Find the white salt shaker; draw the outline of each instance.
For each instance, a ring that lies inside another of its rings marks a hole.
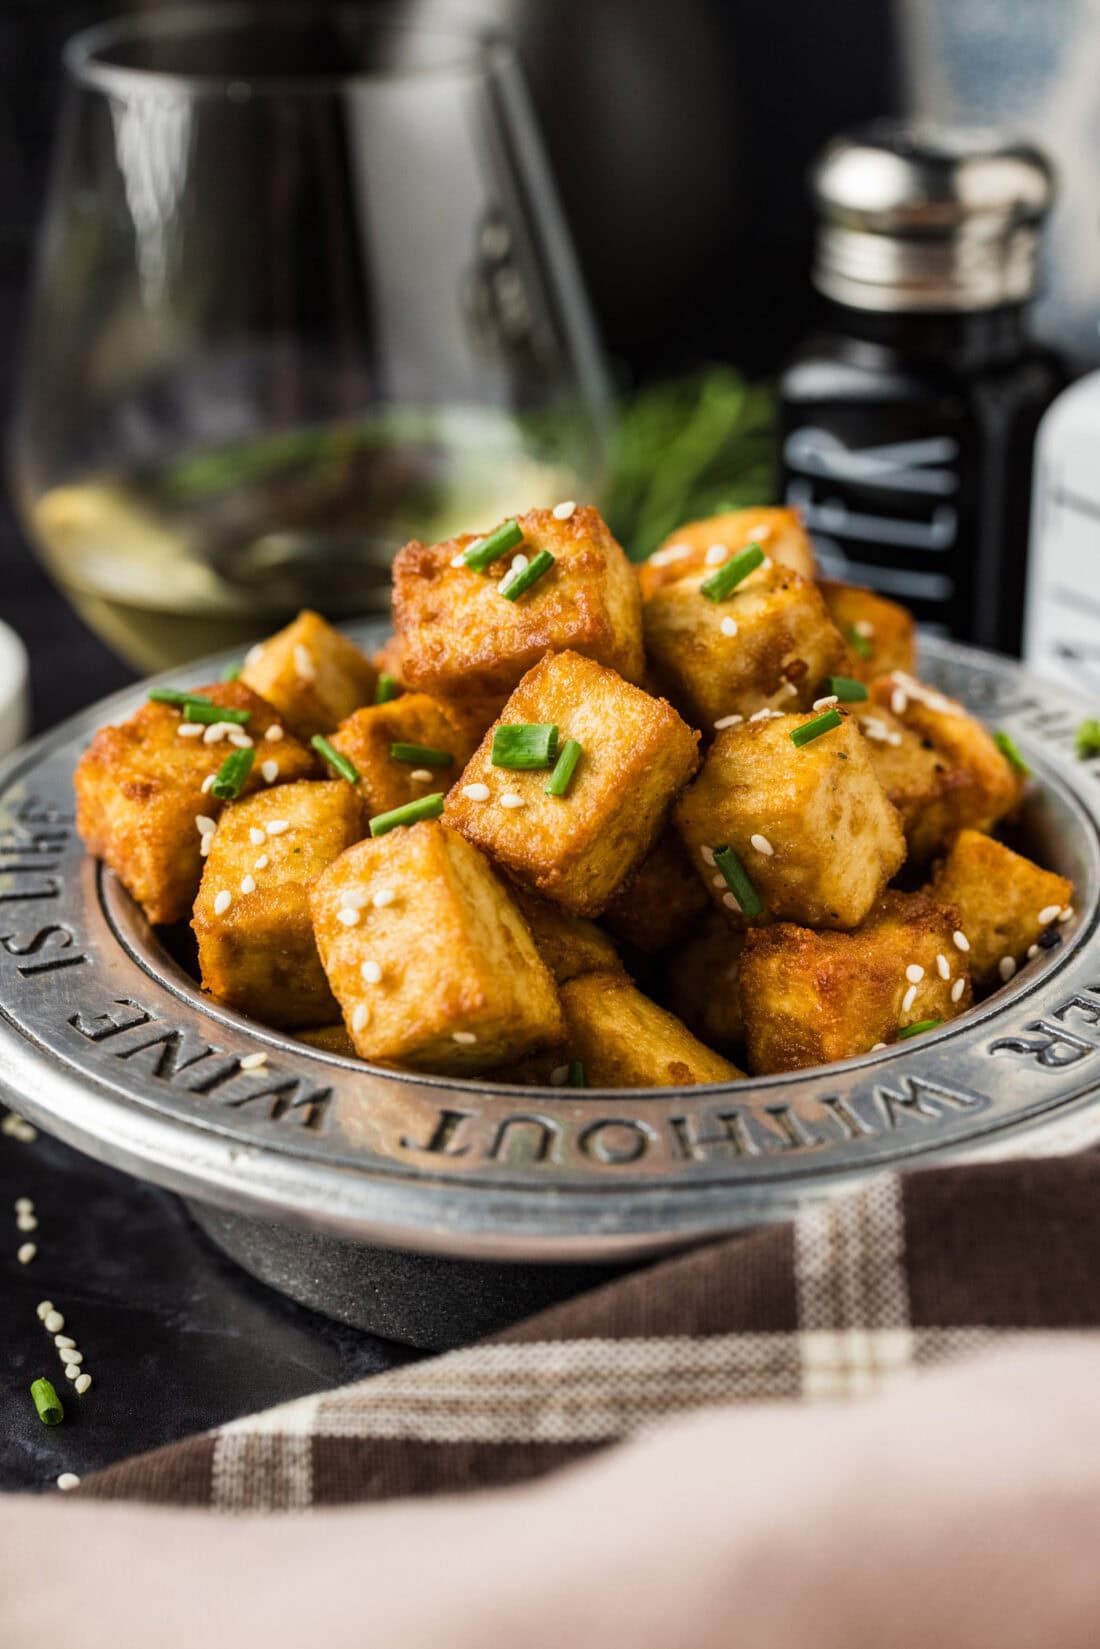
[[[1062,392],[1045,413],[1037,433],[1024,638],[1024,660],[1038,673],[1094,698],[1100,714],[1100,371],[1093,371]]]

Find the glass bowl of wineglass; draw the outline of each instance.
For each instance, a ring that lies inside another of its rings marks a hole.
[[[384,12],[322,7],[282,10],[257,3],[186,9],[105,24],[75,37],[66,49],[66,91],[27,324],[11,454],[19,512],[51,573],[87,621],[133,664],[151,670],[268,632],[305,605],[338,620],[386,605],[391,559],[403,541],[489,527],[510,513],[570,497],[598,500],[606,466],[610,399],[595,332],[515,57],[505,41],[485,33],[401,25]]]

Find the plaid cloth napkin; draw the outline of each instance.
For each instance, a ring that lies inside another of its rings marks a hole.
[[[249,1417],[87,1477],[78,1495],[232,1511],[294,1510],[516,1483],[547,1472],[688,1409],[769,1399],[804,1403],[861,1397],[928,1366],[965,1356],[1018,1332],[1100,1326],[1100,1154],[883,1176],[857,1195],[827,1203],[789,1224],[735,1238],[665,1261],[553,1308],[490,1340]]]

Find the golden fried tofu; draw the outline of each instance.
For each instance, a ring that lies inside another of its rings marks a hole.
[[[791,733],[816,717],[774,716],[728,728],[716,738],[700,775],[676,805],[675,819],[694,866],[707,882],[715,902],[738,927],[747,920],[714,860],[716,849],[732,847],[763,907],[754,922],[791,921],[824,928],[855,928],[861,924],[906,857],[901,821],[876,777],[865,742],[852,717],[842,715],[840,724],[798,748]]]
[[[832,623],[816,585],[787,568],[766,564],[745,578],[723,601],[710,601],[699,588],[707,575],[694,574],[661,587],[644,602],[643,618],[647,656],[670,698],[692,724],[709,731],[732,715],[748,716],[762,708],[809,709],[825,677],[844,660],[844,643]]]
[[[360,709],[342,722],[330,740],[334,747],[350,759],[360,775],[359,788],[371,816],[398,807],[439,790],[448,789],[469,758],[476,743],[462,732],[438,704],[425,694],[411,691],[385,704]],[[419,746],[451,757],[446,765],[422,761],[396,759],[391,753],[394,744]]]
[[[707,1044],[722,1050],[738,1049],[745,1039],[740,993],[740,962],[746,935],[732,930],[722,917],[712,911],[685,942],[669,958],[667,973],[669,1006]]]
[[[220,682],[196,689],[195,694],[229,710],[249,712],[249,720],[241,726],[187,722],[178,706],[149,701],[124,723],[99,730],[78,765],[74,779],[77,802],[77,829],[88,850],[107,864],[155,924],[178,922],[190,915],[202,872],[201,845],[224,805],[208,789],[226,757],[240,746],[255,748],[257,757],[245,791],[312,776],[317,771],[313,753],[284,731],[282,719],[272,706],[240,682]]]
[[[972,829],[963,829],[955,839],[944,861],[937,866],[929,890],[935,898],[958,909],[961,930],[969,943],[970,970],[977,985],[997,984],[1011,977],[1020,963],[1035,953],[1044,934],[1057,929],[1058,919],[1073,899],[1073,884],[1061,875],[1045,869],[988,836]]]
[[[644,598],[663,586],[696,571],[710,570],[755,541],[775,563],[790,568],[811,580],[817,576],[812,543],[796,510],[786,507],[756,507],[731,511],[682,525],[636,568]]]
[[[570,1059],[582,1060],[588,1088],[669,1087],[735,1081],[744,1075],[736,1066],[697,1040],[676,1017],[639,992],[624,973],[585,973],[560,987],[567,1028],[566,1045]]]
[[[966,771],[950,763],[944,754],[918,732],[902,723],[882,702],[852,703],[851,711],[864,736],[874,769],[887,795],[901,816],[911,863],[922,864],[941,848],[954,829],[954,792],[967,789],[969,781]]]
[[[576,915],[515,885],[512,895],[531,932],[537,949],[559,985],[584,972],[616,970],[622,966],[611,938],[594,923]]]
[[[316,1048],[321,1051],[353,1058],[357,1057],[354,1045],[343,1021],[307,1030],[297,1030],[295,1039]]]
[[[604,919],[613,933],[642,952],[655,953],[676,942],[693,922],[709,909],[707,894],[691,863],[676,831],[668,826],[645,859],[615,893],[604,913]]]
[[[943,770],[935,776],[938,787],[921,801],[914,797],[907,805],[913,857],[921,860],[945,845],[958,829],[969,827],[986,833],[1016,808],[1023,794],[1023,779],[998,748],[989,731],[958,702],[897,670],[870,683],[870,702],[858,715],[865,725],[867,717],[889,710],[895,724],[917,736],[926,751],[943,763]],[[916,777],[916,758],[911,744],[901,747],[910,751],[917,793],[928,776],[926,762],[923,779]]]
[[[848,651],[842,673],[864,682],[894,670],[913,671],[916,663],[916,625],[908,610],[870,590],[829,580],[821,580],[818,585],[833,622],[845,641]]]
[[[926,893],[907,894],[891,891],[883,897],[866,923],[854,933],[818,932],[788,923],[749,931],[741,958],[740,983],[749,1068],[755,1075],[794,1070],[852,1057],[897,1040],[899,1029],[929,1020],[948,1020],[969,1008],[973,999],[967,956],[952,941],[960,920],[956,908],[940,904]]]
[[[399,635],[393,634],[374,654],[371,661],[378,679],[387,674],[400,688],[405,689],[408,685],[404,675],[404,643]]]
[[[579,915],[596,916],[605,908],[616,888],[643,859],[661,831],[674,797],[695,770],[697,737],[669,705],[623,680],[612,670],[574,652],[550,654],[527,673],[505,705],[500,721],[509,724],[550,724],[559,727],[559,748],[572,738],[583,750],[566,795],[559,797],[546,794],[549,769],[517,771],[492,766],[493,727],[488,732],[447,799],[445,818],[524,885]]]
[[[375,667],[350,639],[311,610],[303,610],[289,626],[248,652],[240,679],[280,709],[290,727],[303,739],[327,734],[359,707],[374,702],[377,679]]]
[[[339,780],[278,786],[228,805],[222,814],[205,865],[193,919],[203,988],[214,998],[244,1014],[280,1027],[310,1026],[331,1022],[337,1011],[314,941],[308,890],[323,870],[364,834],[367,815],[355,787]]]
[[[477,541],[471,534],[432,546],[415,541],[402,548],[394,564],[393,608],[396,626],[404,644],[406,679],[438,698],[501,702],[547,650],[572,650],[609,666],[630,682],[640,681],[643,669],[640,597],[634,571],[596,509],[578,506],[565,521],[548,510],[533,510],[517,519],[524,536],[522,544],[482,573],[453,563]],[[497,588],[518,553],[531,560],[544,550],[554,557],[554,565],[528,590],[513,601],[502,596]]]
[[[331,988],[337,998],[357,1053],[364,1058],[457,1075],[488,1070],[563,1040],[563,1025],[556,987],[523,918],[482,855],[459,834],[438,821],[427,821],[358,843],[339,858],[312,887],[310,897],[316,939]]]

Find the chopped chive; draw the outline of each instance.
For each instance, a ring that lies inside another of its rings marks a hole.
[[[568,792],[574,773],[582,753],[582,747],[579,742],[569,738],[561,748],[556,764],[551,775],[544,788],[546,794],[557,797],[563,797]]]
[[[214,724],[222,722],[244,725],[251,719],[252,714],[251,710],[224,708],[202,697],[196,698],[187,698],[182,707],[183,719],[193,723]]]
[[[764,552],[760,545],[753,542],[735,555],[700,584],[700,593],[710,600],[716,602],[726,599],[735,587],[752,572],[762,565],[765,558]]]
[[[943,1023],[942,1018],[933,1018],[920,1021],[898,1029],[897,1035],[899,1040],[907,1039],[934,1029]]]
[[[153,702],[164,703],[181,707],[192,704],[201,705],[209,705],[213,702],[201,695],[171,688],[155,688],[148,691],[148,699]]]
[[[861,682],[847,676],[829,676],[828,681],[828,692],[836,697],[842,702],[857,702],[866,701],[869,697],[868,688]]]
[[[508,519],[481,541],[468,549],[463,556],[464,566],[475,571],[484,571],[496,560],[523,541],[524,534],[515,519]]]
[[[855,627],[851,625],[846,632],[846,638],[853,651],[864,661],[870,661],[873,656],[873,648],[871,642],[858,631]]]
[[[375,705],[381,705],[387,703],[400,696],[402,690],[396,677],[389,673],[383,672],[378,675],[375,694]]]
[[[350,784],[358,784],[360,777],[359,772],[349,758],[342,754],[326,739],[320,735],[314,735],[311,739],[311,745],[336,772]]]
[[[714,850],[714,862],[737,901],[743,914],[749,919],[763,912],[763,904],[735,852],[727,846],[722,846]]]
[[[433,747],[428,747],[413,743],[395,742],[390,745],[390,757],[396,761],[428,767],[446,767],[454,764],[453,753]]]
[[[511,573],[500,583],[499,592],[506,600],[514,601],[534,585],[554,564],[555,558],[548,552],[544,550],[538,552],[526,567],[515,573]]]
[[[369,823],[371,837],[378,837],[399,826],[411,825],[422,820],[439,818],[443,811],[443,793],[434,793],[384,813],[374,816]]]
[[[234,663],[227,667],[223,673],[221,679],[224,682],[234,682],[240,679],[242,668],[241,663]]]
[[[823,734],[841,725],[843,718],[835,708],[831,708],[803,724],[790,732],[791,743],[800,748]]]
[[[558,726],[549,724],[504,724],[495,729],[491,753],[491,764],[497,767],[518,770],[538,769],[553,766],[557,756]]]
[[[1076,754],[1081,761],[1100,754],[1100,719],[1090,717],[1083,720],[1077,728],[1076,737]]]
[[[574,1088],[583,1088],[587,1086],[584,1063],[580,1060],[569,1061],[567,1085]]]
[[[1006,731],[998,730],[993,735],[995,744],[1013,768],[1025,777],[1030,776],[1032,771],[1023,758],[1013,738]]]
[[[256,752],[253,748],[234,750],[223,762],[210,788],[211,794],[220,800],[237,800],[250,775],[255,759]]]
[[[47,1425],[58,1425],[64,1418],[63,1406],[51,1381],[46,1378],[39,1378],[31,1383],[30,1392],[40,1419]]]

